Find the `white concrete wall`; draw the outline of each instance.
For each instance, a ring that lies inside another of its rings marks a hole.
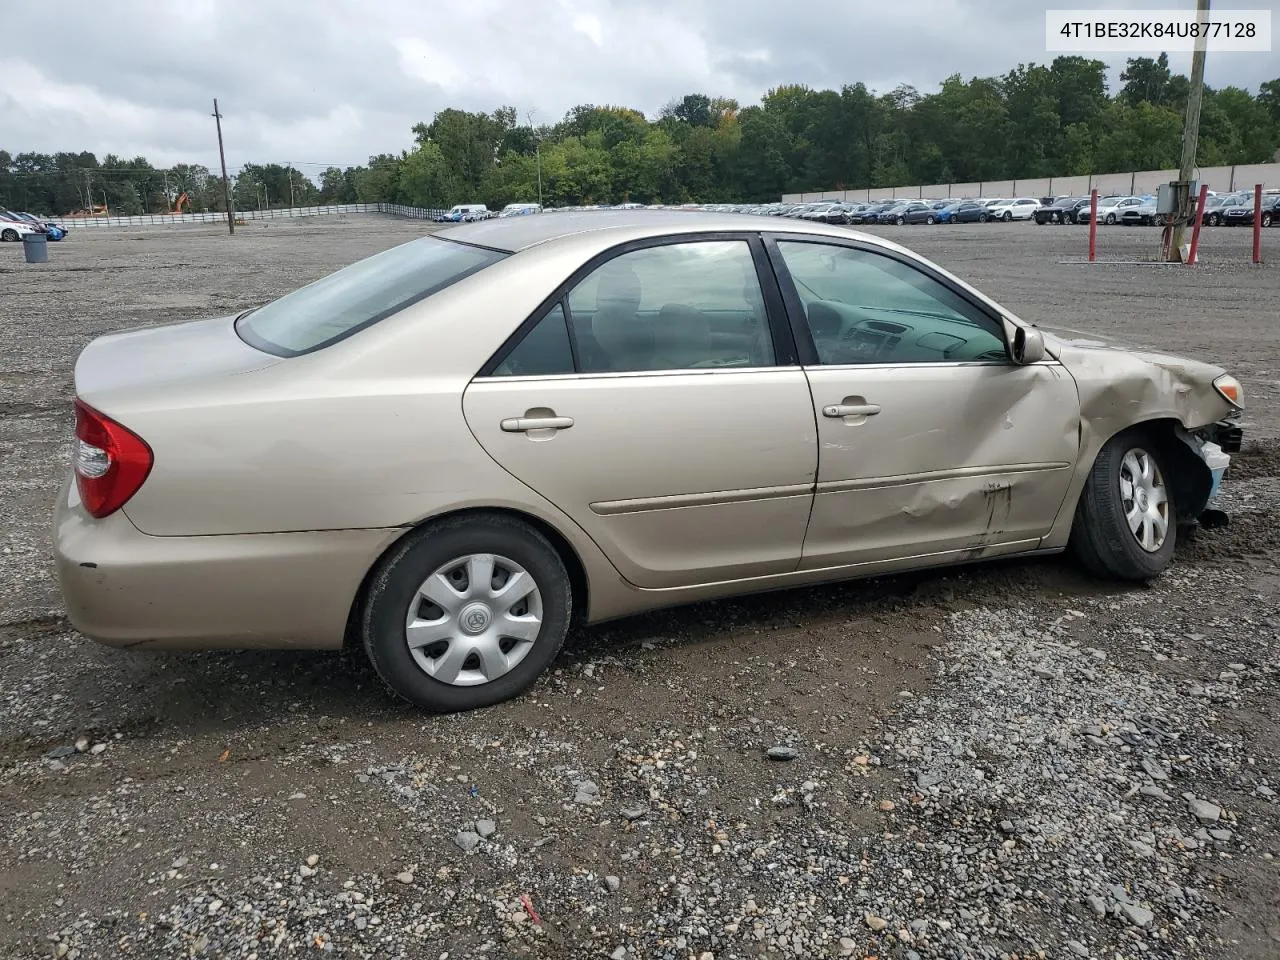
[[[1076,196],[1084,196],[1088,194],[1091,188],[1091,178],[1087,175],[1069,177],[1051,178],[1052,188],[1046,192],[1046,196],[1051,194],[1057,196],[1069,195]]]
[[[957,198],[1069,195],[1085,195],[1094,187],[1100,194],[1121,193],[1154,194],[1160,185],[1177,178],[1177,170],[1148,171],[958,184],[911,185],[840,191],[819,191],[783,195],[785,202],[815,201],[821,199],[840,199],[863,202],[885,198]],[[1266,188],[1280,188],[1280,163],[1201,168],[1198,179],[1214,191],[1245,190],[1260,182]]]

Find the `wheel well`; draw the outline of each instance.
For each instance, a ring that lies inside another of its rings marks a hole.
[[[569,576],[573,603],[572,620],[574,626],[585,618],[588,608],[588,581],[583,563],[571,544],[556,528],[542,520],[517,510],[501,508],[470,508],[434,516],[408,528],[382,551],[363,577],[350,608],[344,635],[344,650],[350,651],[360,649],[359,626],[370,583],[385,557],[400,545],[405,539],[444,520],[473,517],[502,516],[524,523],[546,537],[558,554]]]
[[[1167,482],[1172,492],[1177,515],[1183,523],[1197,518],[1206,505],[1212,485],[1212,474],[1207,465],[1183,438],[1187,429],[1175,419],[1167,418],[1138,423],[1116,433],[1139,432],[1153,439],[1168,468]]]

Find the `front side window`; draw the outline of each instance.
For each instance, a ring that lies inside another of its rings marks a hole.
[[[581,373],[761,366],[773,365],[774,357],[763,299],[748,241],[744,240],[682,242],[643,248],[618,255],[599,267],[574,287],[567,298]]]
[[[424,236],[353,264],[242,316],[236,324],[237,333],[251,346],[279,356],[294,356],[320,349],[401,310],[508,256],[504,253]]]
[[[796,288],[821,364],[946,362],[1008,359],[1007,351],[998,322],[935,278],[897,259],[861,249],[794,241],[780,241],[777,246]]]

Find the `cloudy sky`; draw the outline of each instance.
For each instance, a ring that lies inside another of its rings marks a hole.
[[[993,76],[1021,62],[1046,62],[1044,13],[1047,8],[1193,7],[1192,0],[890,0],[298,0],[0,0],[0,147],[12,152],[90,149],[98,154],[143,155],[159,166],[194,161],[217,167],[210,99],[219,97],[231,170],[246,162],[291,162],[313,175],[327,164],[347,165],[411,144],[410,126],[447,106],[486,111],[506,103],[549,123],[579,102],[625,104],[654,115],[667,102],[690,91],[735,97],[747,105],[772,86],[793,81],[825,88],[860,81],[881,92],[906,82],[927,93],[949,74]],[[1280,75],[1280,53],[1211,55],[1206,79],[1213,87],[1234,84],[1249,88]],[[1280,0],[1215,1],[1214,8],[1269,9],[1280,32]],[[1172,56],[1174,68],[1189,71],[1189,56]],[[1109,58],[1113,84],[1124,59]]]

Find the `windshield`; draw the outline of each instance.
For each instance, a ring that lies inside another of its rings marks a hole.
[[[377,322],[508,256],[504,253],[424,236],[360,261],[240,317],[236,325],[237,334],[253,347],[280,356],[294,356],[320,349]]]

